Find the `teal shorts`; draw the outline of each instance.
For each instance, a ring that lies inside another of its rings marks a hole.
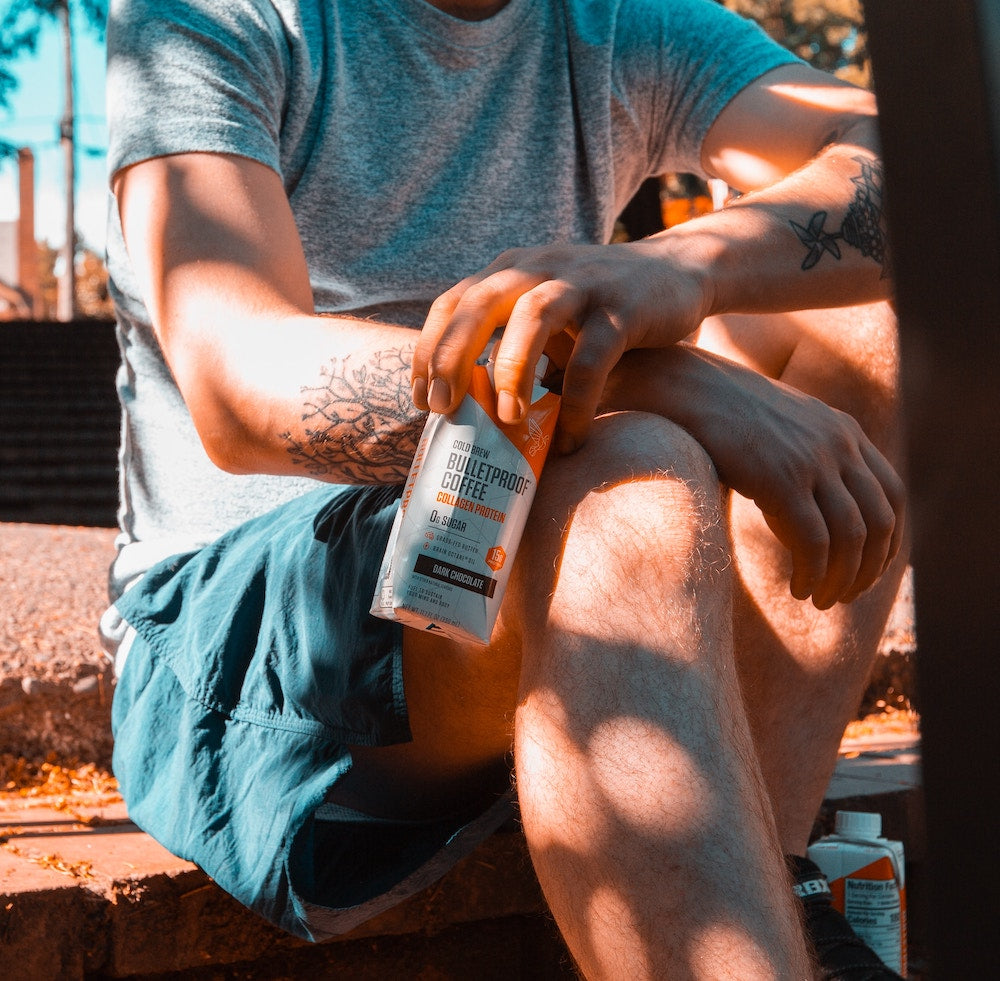
[[[402,628],[368,613],[401,487],[323,487],[233,530],[202,550],[172,557],[155,566],[116,602],[117,613],[135,631],[116,688],[113,706],[114,769],[132,820],[176,855],[198,864],[227,892],[285,930],[313,941],[344,933],[436,880],[513,814],[512,792],[502,793],[485,812],[421,821],[377,819],[326,803],[326,795],[351,766],[350,747],[388,745],[410,739],[402,676]]]

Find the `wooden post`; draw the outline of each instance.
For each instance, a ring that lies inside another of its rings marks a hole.
[[[881,119],[886,195],[901,326],[904,402],[907,416],[915,579],[919,702],[921,709],[929,874],[925,898],[934,978],[989,978],[996,970],[995,937],[1000,854],[995,838],[996,798],[1000,772],[1000,734],[995,697],[1000,687],[997,610],[1000,587],[1000,409],[997,380],[1000,373],[1000,15],[994,0],[868,0],[865,12]]]

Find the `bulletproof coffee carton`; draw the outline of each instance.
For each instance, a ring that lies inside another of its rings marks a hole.
[[[514,425],[502,424],[496,415],[491,363],[475,365],[469,391],[459,407],[449,415],[430,413],[414,457],[382,563],[371,610],[377,616],[461,640],[485,644],[489,642],[556,423],[560,398],[539,384],[548,361],[543,357],[538,367],[530,406],[523,422]]]

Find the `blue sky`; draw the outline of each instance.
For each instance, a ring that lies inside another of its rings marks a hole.
[[[58,145],[58,123],[63,111],[62,80],[62,43],[55,23],[45,25],[36,53],[23,55],[9,66],[20,82],[8,109],[0,109],[0,133],[8,142],[30,147],[35,155],[36,211],[36,237],[58,247],[64,240],[62,153]],[[103,252],[106,178],[105,167],[106,134],[104,100],[105,69],[103,44],[81,23],[75,37],[76,83],[75,93],[77,156],[76,224],[78,232],[89,247]],[[17,219],[16,167],[12,160],[0,164],[0,221]]]

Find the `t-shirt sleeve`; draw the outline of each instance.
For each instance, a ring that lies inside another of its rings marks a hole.
[[[288,74],[287,55],[281,25],[269,3],[258,0],[111,0],[107,32],[107,110],[109,130],[108,168],[111,175],[124,167],[153,157],[184,152],[221,152],[250,157],[280,172],[278,141]]]
[[[701,148],[710,126],[735,95],[765,73],[782,65],[801,61],[770,38],[756,23],[737,15],[713,0],[637,0],[623,5],[618,31],[628,53],[622,61],[621,91],[631,103],[630,111],[644,118],[644,128],[649,137],[650,173],[679,171],[702,174]]]

